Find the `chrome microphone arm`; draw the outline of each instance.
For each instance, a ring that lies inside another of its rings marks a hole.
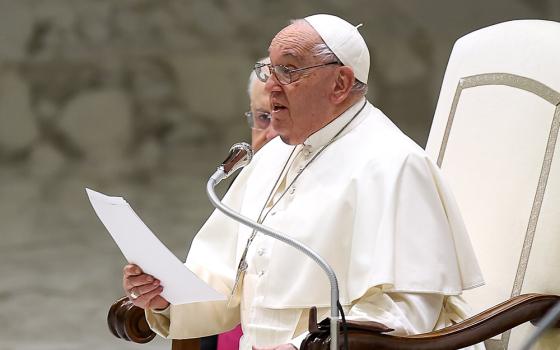
[[[331,339],[330,346],[330,350],[338,350],[339,316],[337,305],[339,298],[339,291],[337,278],[335,272],[325,260],[311,249],[302,243],[296,240],[286,236],[279,232],[256,222],[238,213],[222,203],[214,190],[215,186],[222,180],[226,178],[234,171],[246,165],[250,162],[252,155],[252,151],[246,152],[247,144],[235,144],[232,148],[228,157],[224,163],[216,171],[210,178],[207,184],[207,194],[212,204],[219,210],[232,219],[275,239],[279,240],[297,249],[305,254],[315,261],[326,273],[330,283],[331,291],[331,300],[330,333]],[[224,164],[228,163],[228,159],[238,159],[238,162],[232,166],[225,166]],[[242,156],[238,155],[232,158],[232,153],[246,153]]]

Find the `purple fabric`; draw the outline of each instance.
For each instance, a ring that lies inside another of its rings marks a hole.
[[[218,335],[217,350],[239,350],[239,344],[240,338],[243,333],[240,324],[233,329],[227,332],[222,333]]]

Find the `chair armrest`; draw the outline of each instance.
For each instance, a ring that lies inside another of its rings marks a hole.
[[[145,314],[143,309],[135,306],[133,304],[127,297],[122,297],[113,304],[109,310],[107,320],[110,331],[118,338],[137,343],[146,343],[150,341],[155,337],[155,333],[150,328],[145,318]]]
[[[132,302],[125,296],[115,302],[109,310],[107,320],[109,329],[114,336],[118,338],[136,343],[149,343],[156,335],[150,328],[146,320],[144,309],[134,306]],[[176,339],[172,340],[172,350],[200,350],[200,338],[193,339]]]
[[[386,350],[393,350],[397,349],[408,350],[454,350],[476,344],[506,331],[527,321],[536,322],[560,300],[560,296],[554,295],[526,294],[508,300],[464,321],[437,331],[411,336],[395,336],[384,334],[380,331],[348,330],[349,348],[356,350],[367,349]],[[329,349],[329,330],[324,327],[310,327],[310,333],[302,344],[301,350]],[[339,339],[343,340],[342,334]]]

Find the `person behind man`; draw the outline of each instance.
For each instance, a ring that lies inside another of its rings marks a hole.
[[[254,70],[252,70],[249,77],[247,90],[250,101],[250,110],[244,114],[251,129],[251,145],[253,152],[257,152],[268,142],[278,135],[272,128],[270,111],[269,94],[265,89],[265,83],[258,79]],[[238,347],[240,337],[242,334],[241,326],[239,325],[232,330],[220,334],[216,336],[210,336],[201,338],[201,350],[230,350]],[[258,63],[270,63],[269,57],[258,60]]]
[[[302,242],[322,256],[334,269],[338,278],[341,303],[348,318],[379,321],[394,329],[396,334],[414,334],[435,330],[467,316],[459,294],[484,283],[457,207],[437,168],[422,149],[400,131],[384,114],[365,99],[369,70],[369,51],[357,28],[336,16],[314,15],[291,23],[274,37],[269,48],[270,64],[256,64],[255,71],[270,93],[272,127],[281,136],[269,142],[240,174],[224,198],[225,203],[241,213]],[[328,280],[313,261],[291,247],[255,232],[215,211],[194,238],[185,264],[214,288],[230,295],[229,302],[214,302],[172,306],[160,295],[162,288],[135,265],[124,267],[123,287],[135,305],[145,308],[149,325],[160,335],[171,338],[190,338],[223,331],[241,321],[244,334],[240,343],[240,349],[261,348],[287,349],[299,346],[307,326],[309,307],[317,306],[322,317],[329,314],[330,297]],[[240,265],[244,250],[247,256]]]
[[[270,96],[269,92],[265,90],[265,83],[258,79],[254,70],[251,71],[248,83],[248,95],[250,99],[250,110],[244,114],[251,129],[251,145],[254,152],[256,152],[269,141],[278,135],[271,126],[271,117]],[[270,63],[270,58],[264,58],[258,61],[259,64],[266,64]]]

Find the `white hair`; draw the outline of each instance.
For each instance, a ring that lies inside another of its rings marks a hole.
[[[251,72],[249,77],[247,90],[249,98],[251,97],[251,93],[254,82],[258,79],[254,70],[254,68]],[[266,63],[266,64],[270,63],[270,59],[269,57],[265,57],[258,60],[257,63]]]
[[[249,77],[247,89],[248,96],[251,97],[251,93],[252,89],[254,83],[257,78],[256,74],[254,70],[252,70],[250,75]]]
[[[325,43],[321,39],[321,42],[316,44],[312,47],[311,52],[314,57],[318,58],[321,63],[337,62],[342,65],[344,65],[340,60]],[[368,84],[362,82],[357,79],[356,78],[351,90],[352,93],[355,93],[366,96],[368,89]],[[305,23],[305,24],[309,25],[309,23],[303,19],[290,20],[291,24]]]
[[[344,65],[325,43],[321,42],[314,45],[311,51],[314,57],[318,58],[321,63],[337,62],[342,65]],[[356,79],[351,89],[351,92],[363,95],[367,95],[368,88],[367,84],[362,82]]]

